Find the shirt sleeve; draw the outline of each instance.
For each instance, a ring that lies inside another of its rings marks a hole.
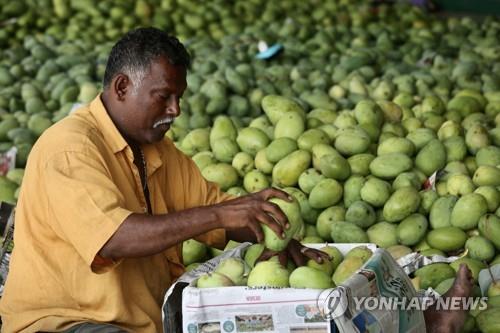
[[[103,266],[111,264],[106,260],[102,260],[97,254],[104,245],[116,231],[121,224],[132,212],[124,208],[124,198],[110,177],[103,162],[91,155],[79,152],[62,152],[57,154],[47,162],[46,167],[41,171],[45,184],[51,215],[55,219],[51,222],[65,240],[71,244],[91,269],[98,273],[104,271]],[[97,266],[92,265],[96,259]]]

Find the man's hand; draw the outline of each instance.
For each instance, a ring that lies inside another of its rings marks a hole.
[[[287,246],[286,250],[280,252],[267,249],[265,249],[261,255],[257,260],[257,262],[267,260],[274,256],[278,256],[281,265],[286,267],[288,259],[289,258],[293,259],[292,260],[297,267],[306,265],[309,259],[315,260],[317,263],[321,264],[325,260],[331,260],[330,255],[322,251],[306,247],[302,245],[298,240],[292,239]]]
[[[265,239],[262,229],[261,224],[265,224],[281,238],[285,238],[283,230],[289,228],[288,220],[286,216],[278,206],[268,200],[272,198],[278,198],[287,201],[292,201],[291,197],[285,192],[275,188],[269,188],[259,192],[247,195],[231,200],[226,201],[212,206],[211,210],[216,214],[217,221],[221,228],[232,230],[248,229],[255,235],[257,242],[261,242]]]

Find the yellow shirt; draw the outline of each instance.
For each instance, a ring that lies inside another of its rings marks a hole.
[[[60,331],[83,321],[112,323],[134,332],[162,332],[161,307],[165,291],[183,271],[180,244],[157,255],[134,259],[123,259],[113,265],[98,269],[92,264],[98,252],[129,214],[148,212],[138,170],[134,164],[132,151],[114,125],[98,96],[93,102],[51,127],[39,138],[29,157],[16,213],[14,246],[9,273],[0,307],[3,323],[2,332]],[[143,146],[148,168],[147,176],[153,214],[162,214],[218,202],[228,198],[215,184],[205,181],[193,161],[177,150],[172,142],[167,139],[160,143]],[[225,231],[215,230],[197,239],[221,248],[225,241]]]

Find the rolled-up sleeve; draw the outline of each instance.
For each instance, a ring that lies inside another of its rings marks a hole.
[[[52,224],[55,230],[60,232],[62,237],[73,246],[88,266],[95,270],[92,265],[99,251],[116,231],[123,222],[133,212],[124,208],[124,198],[110,177],[103,163],[90,155],[79,152],[62,152],[57,154],[48,161],[42,173],[49,203],[50,214],[53,218]]]

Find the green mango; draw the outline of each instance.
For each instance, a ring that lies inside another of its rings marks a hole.
[[[361,198],[360,191],[363,186],[365,181],[363,176],[351,176],[344,184],[344,195],[343,193],[344,205],[346,207],[350,207],[353,202],[361,200]]]
[[[415,188],[409,187],[405,187],[395,191],[384,205],[383,212],[384,219],[389,222],[397,222],[402,220],[418,210],[420,203],[420,197],[418,192]]]
[[[253,156],[256,156],[257,152],[267,147],[270,141],[268,136],[261,130],[257,128],[252,127],[248,127],[240,130],[236,139],[237,142],[241,150]]]
[[[391,223],[383,221],[375,224],[369,227],[366,233],[367,233],[370,243],[373,243],[382,248],[386,248],[398,244],[397,235],[397,226]]]
[[[453,209],[451,214],[450,221],[452,226],[458,227],[464,230],[469,230],[477,227],[480,217],[488,212],[488,208],[487,203],[483,196],[479,194],[475,193],[471,193],[465,195],[458,199]]]
[[[392,185],[393,190],[396,190],[400,188],[407,187],[412,187],[419,191],[422,186],[422,184],[419,177],[418,176],[415,172],[405,172],[400,174],[399,174],[393,182]]]
[[[436,132],[431,129],[427,128],[419,128],[414,131],[407,134],[406,138],[413,142],[414,146],[415,144],[416,152],[420,150],[425,146],[432,140],[437,138]]]
[[[289,186],[293,186],[297,184],[299,177],[304,171],[308,169],[311,162],[311,155],[308,151],[302,150],[298,150],[293,152],[289,155],[285,157],[277,163],[274,167],[272,172],[272,176],[273,182],[282,187]]]
[[[320,171],[320,164],[321,158],[327,155],[337,155],[342,156],[332,146],[325,144],[320,143],[313,146],[312,151],[312,157],[313,165],[316,170]]]
[[[369,147],[371,142],[370,138],[366,132],[362,129],[358,127],[353,128],[347,128],[339,130],[338,134],[335,140],[335,147],[342,155],[350,156],[366,152]]]
[[[452,286],[455,280],[455,278],[449,278],[442,281],[436,286],[435,291],[440,295],[444,295]]]
[[[329,144],[330,140],[326,133],[319,129],[314,128],[305,131],[298,137],[297,142],[298,148],[306,150],[311,151],[314,145],[320,143]]]
[[[214,156],[212,152],[208,151],[204,151],[202,152],[196,153],[192,158],[195,163],[200,171],[205,167],[208,165],[217,163],[217,161]]]
[[[287,156],[298,149],[297,142],[291,138],[285,137],[275,139],[267,146],[266,151],[266,157],[270,162],[275,163]]]
[[[289,278],[290,287],[295,288],[327,289],[335,287],[334,286],[333,282],[330,278],[331,274],[315,268],[307,266],[297,267],[290,275]]]
[[[230,278],[224,275],[214,272],[212,273],[207,273],[200,276],[197,281],[197,288],[216,288],[223,287],[234,286],[234,284]]]
[[[398,153],[392,153],[376,157],[370,164],[369,168],[372,174],[373,175],[379,178],[388,179],[393,179],[397,177],[400,173],[411,170],[413,166],[413,162],[407,155]]]
[[[277,236],[274,231],[264,224],[262,224],[262,228],[264,235],[264,243],[267,248],[274,251],[281,251],[285,249],[291,239],[295,234],[299,230],[303,224],[303,221],[301,217],[300,207],[298,202],[294,197],[292,202],[288,202],[277,198],[273,198],[268,201],[277,205],[283,212],[287,216],[288,222],[291,226],[287,229],[284,229],[285,236],[284,240]]]
[[[386,248],[386,249],[392,257],[396,260],[409,254],[413,252],[411,248],[401,245],[394,245]]]
[[[260,191],[270,187],[270,184],[265,174],[258,170],[251,170],[244,176],[243,181],[243,186],[245,190],[249,193],[252,193]]]
[[[345,221],[345,217],[346,209],[341,206],[331,206],[322,211],[319,215],[316,224],[317,231],[320,237],[327,241],[331,241],[332,239],[331,235],[332,229],[332,225],[337,222],[341,221]]]
[[[282,189],[286,192],[292,195],[298,202],[300,207],[302,219],[307,223],[311,224],[315,224],[319,214],[319,211],[311,207],[306,194],[300,190],[296,188],[292,187],[289,187]]]
[[[434,229],[427,233],[426,239],[429,245],[433,248],[446,252],[458,250],[464,247],[467,237],[464,231],[459,228],[452,226],[447,227],[442,227],[438,229]]]
[[[389,138],[378,145],[377,151],[377,155],[379,156],[392,153],[399,153],[404,154],[410,157],[415,153],[415,146],[412,141],[408,139],[399,137],[392,137],[394,138]]]
[[[286,114],[292,112],[296,113],[300,115],[305,115],[305,112],[299,104],[293,100],[282,96],[272,95],[268,95],[263,98],[261,102],[262,108],[272,124],[276,125],[281,118]]]
[[[482,148],[488,147],[490,144],[489,134],[486,128],[482,124],[476,123],[468,129],[466,133],[465,140],[467,147],[470,153],[474,155]]]
[[[347,222],[351,222],[364,229],[369,227],[375,223],[376,217],[374,209],[367,203],[363,201],[354,201],[348,208],[345,215],[345,219]]]
[[[402,119],[402,109],[396,104],[392,102],[388,101],[378,101],[377,104],[381,107],[386,123],[399,123]]]
[[[457,123],[451,120],[448,120],[443,123],[437,132],[438,138],[440,141],[444,141],[449,138],[463,136],[462,133],[462,127]]]
[[[217,183],[223,191],[228,189],[233,186],[237,184],[239,178],[236,169],[230,165],[225,163],[219,163],[217,164],[212,164],[205,167],[202,171],[203,177],[209,181]]]
[[[379,105],[377,105],[374,101],[368,100],[362,100],[357,103],[354,111],[354,115],[356,119],[359,124],[374,124],[379,127],[381,126],[384,121],[384,115]]]
[[[487,202],[488,210],[491,213],[496,211],[500,204],[500,193],[495,186],[480,186],[473,192],[479,194],[483,196]]]
[[[246,285],[247,275],[247,267],[245,261],[239,258],[231,257],[230,258],[226,258],[221,261],[216,268],[214,272],[226,276],[232,281],[234,285],[238,286],[242,286]]]
[[[486,333],[495,333],[500,332],[500,307],[492,307],[480,312],[476,318],[477,326],[481,332]]]
[[[391,185],[387,182],[383,180],[379,179],[375,177],[368,177],[360,191],[360,195],[362,200],[366,202],[375,207],[382,207],[386,203],[389,198],[391,194]]]
[[[485,165],[481,165],[483,166],[478,166],[474,173],[473,178],[473,182],[478,186],[500,186],[500,170],[495,166]]]
[[[309,194],[316,184],[321,180],[325,178],[320,172],[313,168],[310,168],[306,170],[299,176],[298,183],[299,186],[302,191]]]
[[[478,166],[480,166],[487,165],[496,167],[496,166],[500,165],[500,148],[495,146],[488,146],[479,149],[476,155],[476,162]]]
[[[361,259],[362,259],[363,263],[365,263],[373,254],[372,250],[366,246],[362,245],[355,247],[351,249],[346,253],[345,258],[357,257]]]
[[[438,139],[433,139],[422,148],[417,155],[415,159],[415,164],[418,169],[423,172],[426,176],[430,176],[432,173],[441,169],[446,165],[446,151],[444,146]]]
[[[465,244],[465,247],[468,251],[468,256],[473,259],[480,261],[490,261],[494,257],[495,253],[495,248],[493,244],[487,239],[481,236],[473,236],[468,239]]]
[[[274,163],[271,162],[267,159],[266,154],[266,149],[262,149],[256,154],[254,162],[257,169],[265,174],[271,174],[274,167]]]
[[[403,220],[401,222],[397,227],[397,237],[398,243],[403,245],[412,246],[417,244],[424,238],[427,231],[428,225],[427,218],[423,215],[416,213],[409,216]]]
[[[420,268],[415,272],[415,276],[420,278],[420,285],[421,289],[426,289],[430,287],[435,288],[443,281],[447,279],[455,277],[455,271],[448,264],[442,263],[434,263],[427,266]]]
[[[446,255],[443,251],[436,249],[429,248],[429,249],[424,250],[420,252],[423,256],[430,256],[437,255],[446,256]]]
[[[362,259],[357,257],[352,257],[350,258],[345,258],[339,265],[335,271],[332,277],[332,281],[334,282],[336,286],[340,286],[343,283],[357,271],[362,267],[364,263]]]
[[[467,175],[459,173],[455,173],[450,175],[447,179],[447,189],[449,194],[457,196],[461,196],[472,193],[476,188],[471,178]]]
[[[226,193],[234,196],[240,196],[247,195],[248,193],[245,189],[239,186],[235,186],[233,187],[232,187],[227,190],[226,189]]]
[[[312,244],[323,243],[324,241],[321,237],[317,236],[308,236],[306,237],[305,237],[300,241],[304,244]]]
[[[342,184],[333,179],[324,179],[319,181],[317,185],[313,188],[309,195],[309,202],[313,208],[325,208],[334,205],[341,200],[343,192]]]
[[[335,243],[365,243],[369,242],[368,236],[365,231],[353,223],[339,221],[332,224],[331,229],[331,237]]]
[[[421,204],[419,209],[419,213],[426,215],[429,215],[432,207],[439,197],[435,190],[429,189],[431,190],[423,190],[419,192],[421,199]]]
[[[479,230],[481,235],[491,241],[495,246],[497,250],[500,250],[500,218],[492,214],[484,214],[480,219],[478,225]]]
[[[457,197],[451,195],[447,195],[439,198],[435,201],[431,208],[429,216],[429,220],[430,224],[433,229],[439,229],[439,228],[451,226],[451,214],[454,207],[458,199]]]
[[[203,243],[200,242],[193,239],[190,239],[183,242],[182,247],[182,255],[184,267],[194,263],[202,262],[206,259],[207,255],[207,246]]]
[[[181,143],[181,148],[190,153],[191,156],[198,152],[202,151],[206,151],[210,150],[209,139],[209,128],[199,128],[191,131],[185,136]]]
[[[462,161],[466,157],[467,153],[467,147],[465,143],[465,139],[462,137],[451,137],[444,140],[443,143],[445,147],[447,159],[447,162],[458,161]]]
[[[308,119],[313,118],[319,120],[321,123],[326,124],[332,124],[335,120],[337,116],[336,112],[332,110],[320,108],[318,108],[312,110],[308,112],[306,116]]]
[[[475,281],[478,281],[479,273],[481,270],[486,268],[486,264],[485,264],[480,261],[471,258],[463,257],[462,257],[451,263],[450,266],[452,268],[457,272],[459,268],[462,263],[467,265],[467,267],[471,270],[472,274],[473,277]]]
[[[279,262],[271,261],[264,261],[256,264],[254,268],[250,272],[248,277],[247,284],[250,287],[289,287],[289,273],[287,269],[281,266]]]
[[[322,174],[326,177],[335,179],[341,181],[346,179],[350,176],[351,172],[350,166],[348,162],[344,157],[339,154],[328,154],[330,155],[325,155],[320,158],[319,167]]]
[[[374,155],[368,153],[364,153],[362,154],[357,154],[350,157],[347,160],[350,166],[351,172],[351,174],[356,175],[366,176],[370,174],[370,171],[369,166],[375,157]]]
[[[299,114],[295,112],[288,112],[281,118],[275,126],[274,131],[274,138],[276,139],[286,137],[296,140],[303,134],[305,129],[305,125],[303,117]]]
[[[227,116],[220,115],[216,117],[211,128],[209,137],[209,141],[212,148],[216,140],[226,137],[234,141],[237,137],[237,130],[234,124],[231,119]]]
[[[248,153],[244,152],[238,152],[234,157],[232,161],[232,165],[240,176],[243,177],[249,172],[254,169],[254,160],[253,156]]]
[[[321,248],[319,249],[322,251],[326,253],[330,256],[331,259],[329,260],[332,264],[333,273],[340,263],[343,261],[344,257],[343,255],[337,247],[328,245]]]
[[[215,140],[212,146],[212,151],[216,159],[221,162],[230,163],[233,159],[235,155],[239,152],[239,148],[236,142],[228,137],[224,137],[219,139]]]
[[[252,269],[255,265],[257,260],[262,254],[266,247],[262,244],[253,244],[247,248],[245,252],[244,259],[247,265]]]

